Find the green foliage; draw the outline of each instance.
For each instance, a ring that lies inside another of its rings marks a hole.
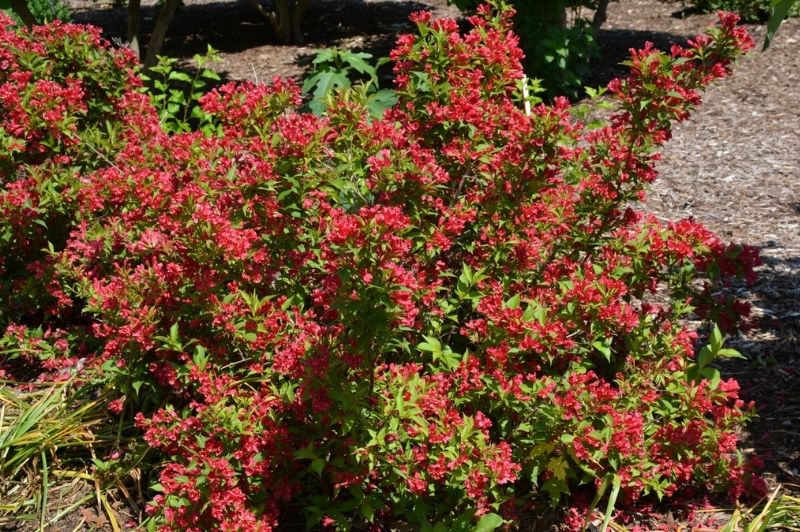
[[[311,76],[306,79],[302,88],[304,94],[312,94],[312,98],[308,105],[309,109],[315,114],[320,115],[327,109],[333,100],[335,94],[352,86],[354,79],[358,81],[357,85],[370,114],[376,117],[382,116],[383,112],[396,103],[397,99],[393,90],[389,89],[380,89],[377,70],[386,60],[381,58],[376,65],[371,64],[372,55],[368,53],[330,48],[318,53],[313,61],[314,68]]]
[[[61,0],[28,0],[28,6],[35,19],[38,24],[44,24],[55,20],[70,21],[72,17],[71,9]]]
[[[36,24],[43,24],[57,20],[68,22],[72,19],[72,13],[68,5],[61,0],[28,0],[27,4]],[[17,13],[13,11],[10,0],[0,0],[0,9],[4,10],[10,13],[17,23],[22,23]]]
[[[531,53],[528,43],[523,42],[523,46],[526,50],[527,61],[526,65],[531,74],[541,78],[549,96],[564,95],[574,98],[581,96],[583,80],[589,73],[591,60],[599,56],[599,47],[594,36],[594,31],[585,20],[581,19],[572,27],[564,28],[559,26],[539,27],[528,34],[543,35],[535,44]]]
[[[149,86],[143,89],[150,97],[153,104],[158,111],[158,115],[165,130],[174,133],[185,132],[198,129],[210,133],[215,128],[210,122],[208,114],[203,111],[199,104],[199,99],[212,88],[214,83],[220,81],[219,75],[213,70],[206,68],[206,65],[220,61],[218,51],[209,45],[205,54],[197,54],[193,57],[196,67],[194,76],[176,68],[178,60],[174,58],[159,56],[157,65],[149,69],[148,73],[142,76]]]

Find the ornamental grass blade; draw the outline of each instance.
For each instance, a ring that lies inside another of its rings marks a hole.
[[[767,30],[762,50],[765,51],[769,46],[775,34],[782,23],[786,18],[791,7],[797,0],[773,0],[772,7],[772,13],[767,24]]]

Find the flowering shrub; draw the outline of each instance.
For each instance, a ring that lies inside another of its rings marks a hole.
[[[419,34],[401,36],[393,53],[398,103],[378,119],[367,112],[366,91],[341,91],[322,116],[296,113],[300,92],[292,83],[224,85],[200,100],[211,126],[203,132],[166,133],[131,72],[129,55],[111,50],[86,29],[60,24],[32,31],[3,29],[0,70],[4,143],[17,146],[5,165],[0,201],[7,254],[3,266],[4,372],[53,380],[74,371],[88,385],[115,391],[108,415],[131,419],[159,459],[148,526],[168,530],[268,530],[301,507],[308,525],[347,529],[354,523],[404,522],[438,529],[493,528],[544,505],[584,501],[586,494],[627,504],[652,495],[665,498],[684,490],[720,489],[740,497],[753,476],[736,452],[737,431],[748,414],[734,380],[722,380],[710,363],[716,356],[731,356],[716,329],[707,347],[694,356],[695,335],[680,322],[692,311],[730,330],[741,324],[744,307],[719,289],[736,276],[751,279],[758,255],[750,248],[726,245],[693,220],[664,224],[635,210],[674,120],[685,120],[704,86],[729,73],[730,62],[753,44],[731,15],[721,15],[719,26],[666,55],[648,46],[632,54],[630,76],[608,86],[620,110],[604,126],[592,129],[577,120],[565,100],[522,112],[520,52],[509,28],[510,10],[482,8],[463,36],[454,22],[415,14]],[[59,77],[47,46],[89,39],[79,52],[97,60],[93,69],[74,68]],[[55,211],[47,194],[60,190]],[[99,142],[101,126],[115,132]],[[60,212],[57,225],[45,217]]]

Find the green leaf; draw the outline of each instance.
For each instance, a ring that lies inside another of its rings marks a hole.
[[[192,79],[189,75],[183,72],[177,71],[170,71],[168,79],[174,81],[183,81],[191,84]]]
[[[195,349],[195,353],[193,356],[193,362],[201,371],[205,369],[207,361],[207,358],[205,348],[199,345]]]
[[[414,71],[410,73],[415,80],[417,84],[417,90],[424,92],[430,92],[430,87],[429,76],[426,72]]]
[[[609,362],[611,362],[612,352],[609,346],[605,343],[599,341],[595,341],[591,345],[597,349],[597,350],[603,354],[605,359]]]
[[[371,59],[372,55],[370,53],[342,53],[342,59],[353,68],[360,73],[372,76],[376,75],[374,67],[365,61],[365,59]]]
[[[600,531],[605,532],[608,528],[611,518],[621,486],[621,479],[618,475],[614,475],[612,483],[612,490],[609,496],[608,502],[604,516],[604,519]]]
[[[551,458],[547,465],[547,469],[551,472],[554,478],[562,481],[566,479],[567,475],[567,464],[564,458],[559,456],[556,456]]]
[[[767,30],[762,50],[766,50],[769,46],[775,34],[785,18],[786,19],[791,8],[798,0],[772,0],[772,13],[767,24]]]
[[[324,73],[321,72],[307,78],[304,82],[302,86],[302,93],[305,94],[309,93],[318,83]]]
[[[721,375],[718,369],[711,367],[700,370],[700,375],[704,377],[709,380],[709,385],[710,389],[714,390],[718,387],[721,380]]]
[[[379,119],[383,115],[385,111],[393,106],[398,102],[398,98],[394,90],[388,89],[382,89],[371,95],[370,96],[367,101],[367,107],[371,115]]]
[[[697,364],[700,369],[704,368],[714,359],[714,354],[710,346],[704,346],[700,351],[697,358]]]
[[[736,350],[731,348],[724,348],[719,350],[718,354],[716,355],[725,358],[733,358],[746,359],[746,357]]]
[[[312,62],[314,64],[319,64],[328,62],[332,61],[339,51],[333,48],[329,48],[318,52]]]
[[[298,450],[294,452],[294,459],[316,459],[316,453],[315,455],[313,444],[309,444],[308,446]]]
[[[494,530],[502,526],[503,522],[503,518],[496,514],[492,513],[488,513],[483,515],[478,522],[474,529],[475,532],[489,532]]]
[[[321,476],[323,470],[325,465],[325,460],[321,458],[317,458],[311,462],[310,467],[318,476]]]
[[[438,339],[430,336],[423,336],[425,342],[418,344],[417,347],[420,351],[433,353],[436,354],[440,354],[442,350],[442,346]]]
[[[322,114],[326,106],[324,100],[327,95],[336,88],[345,88],[350,86],[350,81],[344,73],[340,72],[322,72],[307,80],[304,84],[303,89],[306,93],[311,86],[315,86],[314,91],[314,101],[308,105],[315,114]],[[308,84],[314,80],[314,84]]]
[[[507,300],[505,304],[506,308],[511,309],[516,309],[519,307],[521,298],[520,294],[516,294]]]
[[[714,354],[715,354],[721,349],[723,344],[723,340],[721,332],[718,326],[716,324],[711,333],[710,338],[710,342],[711,348]]]
[[[375,509],[368,504],[361,505],[361,513],[365,520],[372,523],[374,517]]]

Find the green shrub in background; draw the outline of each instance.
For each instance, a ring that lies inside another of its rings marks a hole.
[[[514,30],[520,36],[522,48],[525,54],[525,70],[529,76],[541,79],[547,97],[551,99],[559,94],[575,98],[583,95],[582,80],[588,74],[590,61],[599,55],[599,47],[595,39],[595,31],[602,18],[590,21],[588,17],[589,9],[597,9],[601,2],[594,0],[514,0],[510,3],[516,11],[514,19]],[[464,12],[474,12],[481,0],[448,0]]]
[[[28,0],[28,5],[37,23],[43,24],[57,20],[68,22],[72,19],[72,14],[70,8],[61,0]]]
[[[33,19],[36,24],[45,24],[57,20],[67,22],[72,19],[72,14],[70,8],[61,0],[27,0],[27,7]],[[18,14],[12,9],[11,2],[7,0],[5,2],[0,0],[0,9],[8,10],[16,20],[17,24],[23,22]]]

